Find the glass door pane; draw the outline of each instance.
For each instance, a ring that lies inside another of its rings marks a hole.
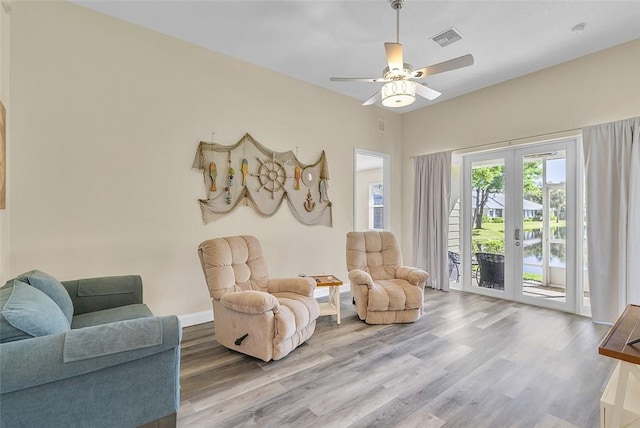
[[[523,220],[522,235],[523,264],[522,271],[522,287],[523,295],[528,297],[562,302],[566,302],[566,161],[566,151],[560,150],[549,152],[528,154],[523,156],[522,181],[523,196],[522,201]]]
[[[469,199],[471,232],[470,252],[471,268],[471,286],[479,290],[484,290],[490,293],[503,293],[505,289],[505,219],[508,213],[505,192],[505,160],[502,156],[488,159],[476,160],[471,161],[470,170],[471,190]]]
[[[573,172],[575,147],[566,142],[558,142],[515,151],[518,189],[514,197],[521,201],[515,221],[514,238],[514,253],[517,260],[522,260],[514,268],[516,297],[523,301],[543,306],[575,312],[575,271],[566,267],[575,265],[575,194],[569,194],[568,190],[576,182],[570,178],[576,174]]]

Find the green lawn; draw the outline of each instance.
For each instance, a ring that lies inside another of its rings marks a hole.
[[[483,245],[485,251],[504,254],[504,223],[498,223],[482,222],[482,229],[472,229],[472,236],[473,248],[477,248],[477,245]],[[532,230],[541,229],[543,222],[541,221],[525,221],[523,226],[524,230]],[[567,224],[565,220],[560,220],[551,224],[552,227],[563,227]]]
[[[504,223],[498,223],[482,222],[482,229],[473,229],[473,235],[476,236],[477,235],[490,237],[494,239],[501,238],[504,233]],[[541,221],[525,221],[523,226],[524,230],[534,230],[542,228],[543,222]],[[561,221],[551,223],[551,227],[564,227],[566,224],[566,220],[559,220]]]

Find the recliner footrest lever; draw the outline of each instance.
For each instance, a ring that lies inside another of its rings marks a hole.
[[[240,345],[241,345],[244,340],[248,337],[248,333],[236,339],[234,343],[239,346]]]

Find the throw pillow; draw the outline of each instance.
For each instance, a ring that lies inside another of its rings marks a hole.
[[[0,339],[1,343],[65,332],[70,330],[70,326],[65,315],[52,299],[36,288],[15,279],[10,281],[0,289]]]
[[[46,294],[50,298],[58,305],[68,320],[69,324],[71,324],[74,309],[72,301],[67,291],[60,281],[50,275],[37,270],[29,271],[15,278],[34,287]]]

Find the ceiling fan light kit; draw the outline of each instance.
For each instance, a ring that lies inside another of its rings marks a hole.
[[[413,80],[424,78],[428,76],[469,66],[474,63],[473,56],[469,54],[437,64],[421,68],[414,71],[412,65],[403,62],[403,50],[399,40],[400,27],[399,22],[401,8],[404,6],[405,0],[389,0],[392,8],[397,12],[397,41],[384,43],[388,67],[384,69],[380,78],[355,78],[331,77],[330,81],[371,82],[385,82],[381,89],[363,103],[363,105],[372,105],[380,98],[383,106],[392,108],[409,106],[415,102],[416,94],[429,100],[437,98],[441,93],[423,84],[414,82]]]
[[[407,80],[399,80],[393,81],[384,84],[381,90],[382,105],[388,107],[404,107],[413,104],[415,100],[416,85],[414,82]]]

